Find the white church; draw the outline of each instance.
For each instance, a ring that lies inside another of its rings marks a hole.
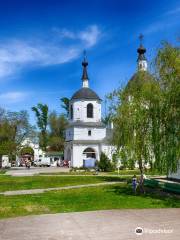
[[[74,93],[70,101],[69,118],[69,124],[66,130],[64,159],[70,161],[70,167],[94,167],[95,161],[99,161],[101,153],[104,152],[111,160],[115,149],[111,144],[109,140],[112,132],[112,128],[108,128],[102,123],[101,106],[102,101],[98,95],[89,87],[89,80],[87,72],[88,63],[85,56],[82,64],[83,68],[82,81],[82,87],[78,91]]]

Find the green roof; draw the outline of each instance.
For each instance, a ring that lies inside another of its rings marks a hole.
[[[45,155],[48,156],[58,156],[56,157],[60,156],[63,156],[64,155],[63,152],[46,152]]]

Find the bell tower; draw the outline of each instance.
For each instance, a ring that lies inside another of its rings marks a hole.
[[[140,41],[140,45],[138,49],[137,48],[138,56],[137,63],[138,71],[147,71],[147,60],[144,54],[145,54],[146,50],[146,48],[144,48],[142,43],[143,37],[143,36],[141,33],[139,37]]]
[[[82,87],[84,88],[88,88],[89,86],[89,80],[87,71],[88,61],[87,63],[86,51],[84,51],[84,59],[82,63],[83,68],[82,81]]]

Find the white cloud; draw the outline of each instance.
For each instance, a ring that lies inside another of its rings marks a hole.
[[[89,26],[91,27],[87,28],[87,31],[84,31],[80,32],[78,36],[80,37],[78,38],[82,40],[86,43],[87,47],[91,47],[96,44],[96,43],[99,39],[100,35],[100,31],[96,25],[92,25],[94,26]]]
[[[2,93],[0,95],[0,99],[1,103],[15,103],[20,102],[26,99],[28,95],[29,94],[25,92],[21,92],[15,91],[14,92],[10,92]]]
[[[88,48],[93,46],[99,41],[101,34],[101,32],[97,25],[90,25],[92,26],[88,26],[85,30],[76,32],[77,31],[71,31],[67,29],[62,29],[54,28],[53,30],[58,34],[60,38],[67,38],[73,40],[79,40],[83,42],[85,47]]]
[[[99,40],[101,33],[97,25],[91,25],[84,30],[77,32],[73,32],[66,29],[61,30],[56,28],[53,32],[54,34],[50,41],[44,40],[38,40],[34,39],[30,41],[26,41],[18,39],[13,40],[9,40],[5,42],[0,42],[0,80],[6,77],[10,77],[22,70],[22,69],[34,66],[45,66],[49,65],[62,64],[70,61],[76,58],[81,54],[83,49],[87,49],[93,47]],[[72,40],[69,44],[66,40],[67,38]]]

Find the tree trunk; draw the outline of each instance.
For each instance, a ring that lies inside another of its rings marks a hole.
[[[141,158],[138,162],[139,164],[139,169],[142,176],[143,173],[143,167],[142,160]]]
[[[2,155],[0,155],[0,168],[2,168]]]

